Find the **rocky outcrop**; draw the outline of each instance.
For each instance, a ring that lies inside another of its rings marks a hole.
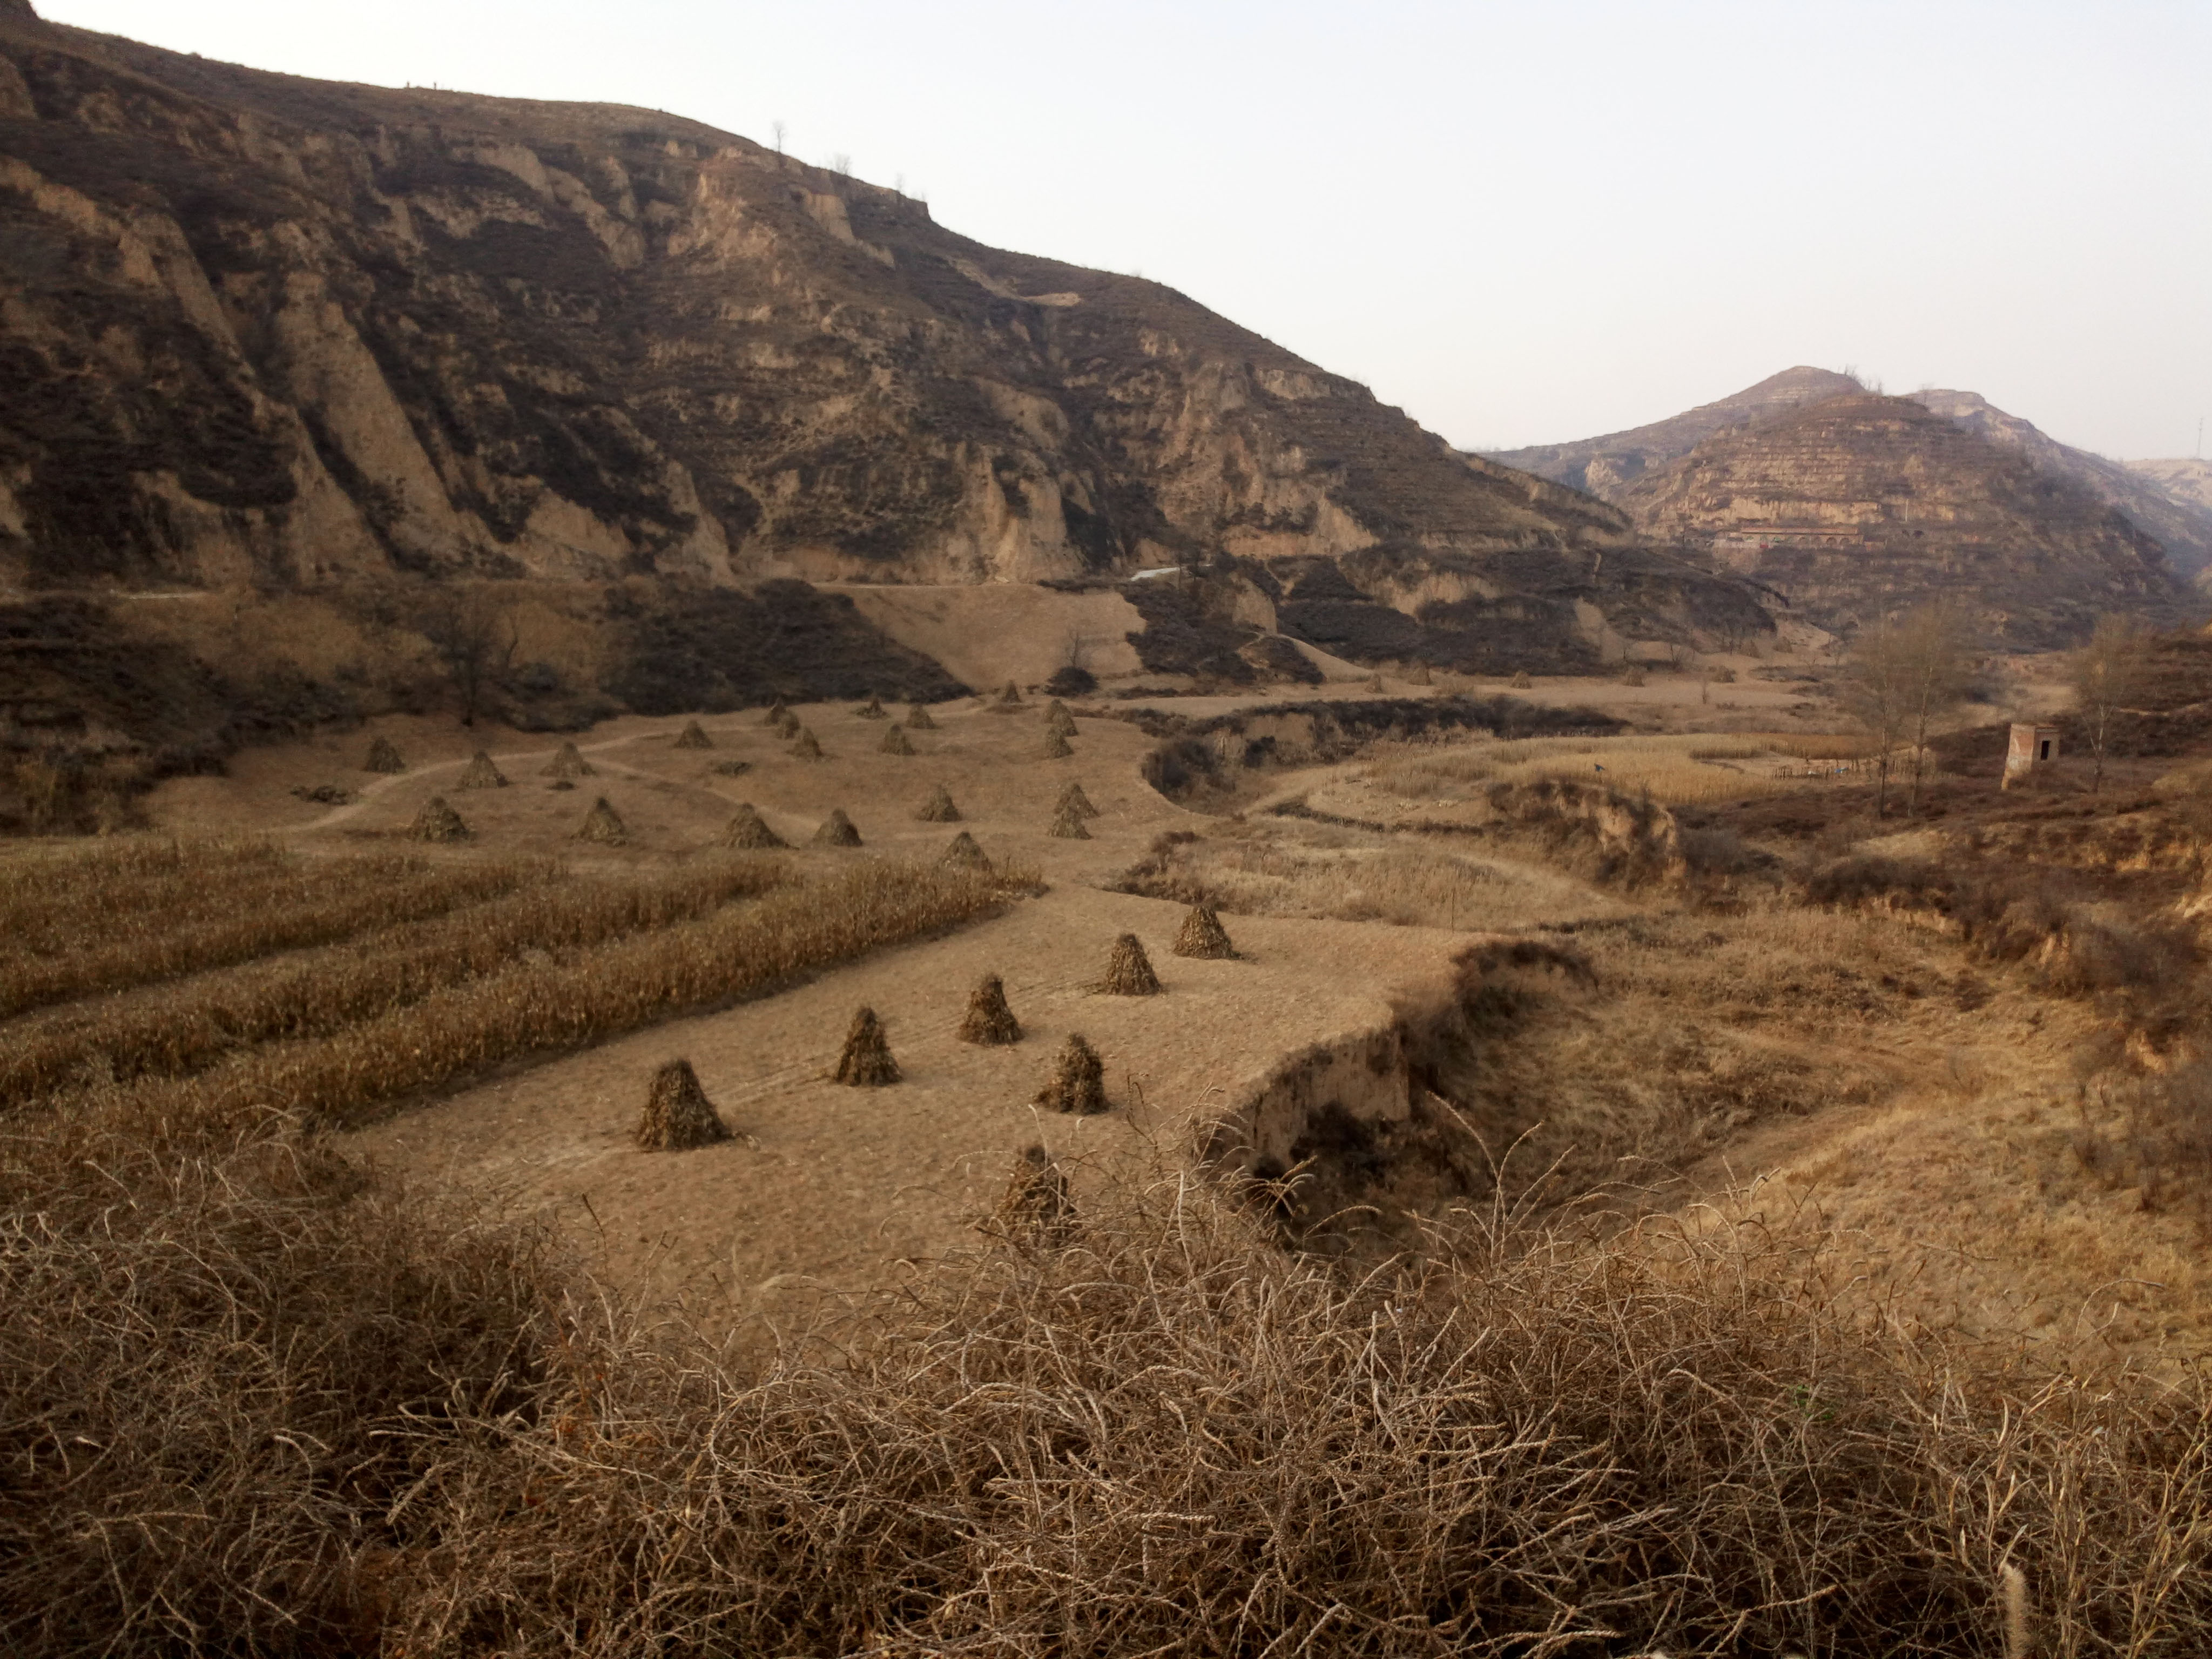
[[[2156,541],[2084,484],[2039,465],[2021,444],[1997,441],[1912,399],[1861,394],[1816,403],[1715,436],[1619,493],[1620,503],[1650,532],[1705,549],[1715,561],[1782,593],[1799,615],[1832,631],[1848,632],[1881,615],[1921,600],[1947,595],[1986,617],[1996,637],[2021,648],[2046,648],[2075,642],[2108,610],[2179,620],[2184,599]]]
[[[934,224],[923,204],[655,112],[326,84],[246,70],[39,22],[20,9],[0,15],[0,580],[26,586],[334,582],[397,570],[595,581],[650,574],[721,586],[776,580],[952,583],[1076,580],[1167,564],[1259,565],[1373,556],[1449,570],[1440,603],[1589,613],[1576,637],[1601,635],[1611,599],[1582,578],[1638,541],[1624,515],[1585,495],[1452,449],[1396,410],[1153,283],[983,248]],[[1730,585],[1682,566],[1667,580],[1714,593]]]

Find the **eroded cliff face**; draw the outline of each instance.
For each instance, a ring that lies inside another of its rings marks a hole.
[[[918,202],[789,161],[746,141],[652,112],[331,85],[240,70],[49,25],[0,5],[0,575],[26,586],[324,582],[395,569],[595,580],[650,572],[720,584],[779,577],[921,582],[1032,581],[1210,557],[1340,556],[1383,545],[1473,563],[1536,557],[1553,580],[1634,538],[1620,513],[1576,492],[1453,451],[1400,412],[1153,283],[985,249],[937,227]]]
[[[2156,541],[2087,487],[2039,465],[2021,444],[1995,441],[1914,399],[1863,394],[1824,400],[1711,438],[1618,494],[1620,504],[1652,533],[1708,549],[1716,562],[1780,592],[1797,613],[1828,629],[1846,633],[1893,610],[1946,596],[1986,617],[1996,637],[2021,648],[2045,648],[2078,642],[2102,612],[2123,610],[2179,621],[2184,598]]]

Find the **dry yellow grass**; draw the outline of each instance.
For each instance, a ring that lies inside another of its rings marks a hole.
[[[1158,871],[1128,881],[1131,890],[1239,914],[1389,923],[1399,926],[1492,930],[1623,915],[1627,908],[1620,900],[1540,863],[1460,852],[1439,841],[1420,842],[1290,819],[1270,819],[1217,828],[1212,835],[1160,848],[1151,862]]]
[[[2009,1623],[2057,1656],[2187,1659],[2212,1638],[2212,1483],[2204,1386],[2082,1382],[1904,1338],[1834,1300],[1842,1262],[1744,1228],[1707,1234],[1658,1225],[1598,1245],[1530,1230],[1509,1211],[1450,1218],[1419,1254],[1357,1275],[1285,1249],[1255,1215],[1182,1180],[1118,1190],[1076,1169],[1075,1224],[919,1267],[908,1285],[751,1371],[631,1310],[550,1256],[538,1237],[465,1210],[398,1201],[278,1127],[208,1147],[75,1126],[0,1135],[0,1443],[11,1478],[0,1516],[0,1635],[14,1652],[621,1658],[681,1652],[1195,1656],[1226,1653],[1880,1654],[1923,1659],[2002,1651]]]
[[[1671,806],[1756,798],[1802,787],[1776,774],[1784,765],[1816,749],[1826,752],[1857,740],[1759,735],[1718,737],[1694,734],[1475,740],[1443,746],[1370,766],[1366,778],[1377,789],[1413,799],[1466,799],[1489,783],[1523,783],[1547,777],[1601,782],[1624,794],[1648,793],[1655,801]]]

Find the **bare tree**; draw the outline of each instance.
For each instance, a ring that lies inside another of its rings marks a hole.
[[[1887,789],[1893,751],[1904,732],[1909,704],[1905,651],[1898,623],[1886,616],[1858,635],[1850,651],[1842,689],[1842,701],[1850,715],[1868,732],[1876,746],[1877,817],[1886,817]]]
[[[783,162],[787,127],[784,120],[779,118],[772,121],[772,131],[779,170]]]
[[[2092,794],[2100,793],[2113,716],[2140,694],[2148,662],[2150,634],[2135,618],[2117,615],[2101,617],[2088,643],[2070,655],[2067,665],[2078,712],[2094,759]]]
[[[1905,618],[1899,628],[1905,672],[1905,716],[1913,744],[1912,772],[1907,807],[1908,817],[1916,815],[1928,739],[1934,727],[1966,700],[1972,679],[1973,631],[1966,614],[1941,599],[1919,609]]]
[[[510,601],[483,583],[449,583],[433,586],[418,612],[417,623],[453,687],[464,726],[472,727],[489,684],[510,667],[520,638]]]
[[[1852,647],[1844,686],[1844,704],[1877,744],[1877,817],[1885,816],[1894,749],[1910,739],[1914,752],[1907,813],[1916,812],[1926,742],[1936,726],[1963,700],[1971,673],[1971,631],[1964,615],[1940,601],[1899,618],[1885,617],[1861,633]]]

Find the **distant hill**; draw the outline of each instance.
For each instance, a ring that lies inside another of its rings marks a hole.
[[[1846,633],[1900,605],[1948,594],[1984,613],[2000,640],[2021,648],[2048,648],[2079,641],[2103,612],[2119,609],[2178,621],[2187,604],[2156,540],[2086,483],[2038,462],[2023,443],[1986,434],[1917,400],[1861,393],[1811,403],[1719,434],[1613,493],[1647,532],[1707,550],[1717,563],[1777,589],[1798,614],[1824,628]]]
[[[1832,397],[1859,394],[1864,386],[1850,375],[1798,365],[1731,396],[1643,427],[1582,441],[1487,453],[1488,459],[1610,500],[1650,468],[1676,459],[1711,437],[1784,410]]]
[[[1903,399],[1874,398],[1854,378],[1801,366],[1664,422],[1573,443],[1494,453],[1490,458],[1586,490],[1627,510],[1646,533],[1722,549],[1728,562],[1841,622],[1932,587],[1954,588],[1968,569],[2015,637],[2059,640],[2115,604],[2160,606],[2180,599],[2172,579],[2212,572],[2212,504],[2188,494],[2186,463],[2118,463],[2062,444],[1969,391],[1924,390]],[[1844,524],[1864,527],[1859,574],[1809,556],[1814,539],[1841,548]],[[1937,426],[1896,409],[1870,419],[1872,408],[1909,402],[1979,443],[1953,444]],[[1794,550],[1753,557],[1746,548],[1778,536]],[[2008,452],[2043,481],[1991,464],[1997,452]],[[1823,408],[1844,417],[1806,427],[1800,417]],[[2014,573],[1996,555],[2016,550],[2021,568]],[[1723,506],[1712,493],[1742,489]],[[1923,441],[1917,459],[1897,448]]]
[[[2128,470],[2154,483],[2171,497],[2212,514],[2212,460],[2198,458],[2185,459],[2136,460],[2122,463]]]

